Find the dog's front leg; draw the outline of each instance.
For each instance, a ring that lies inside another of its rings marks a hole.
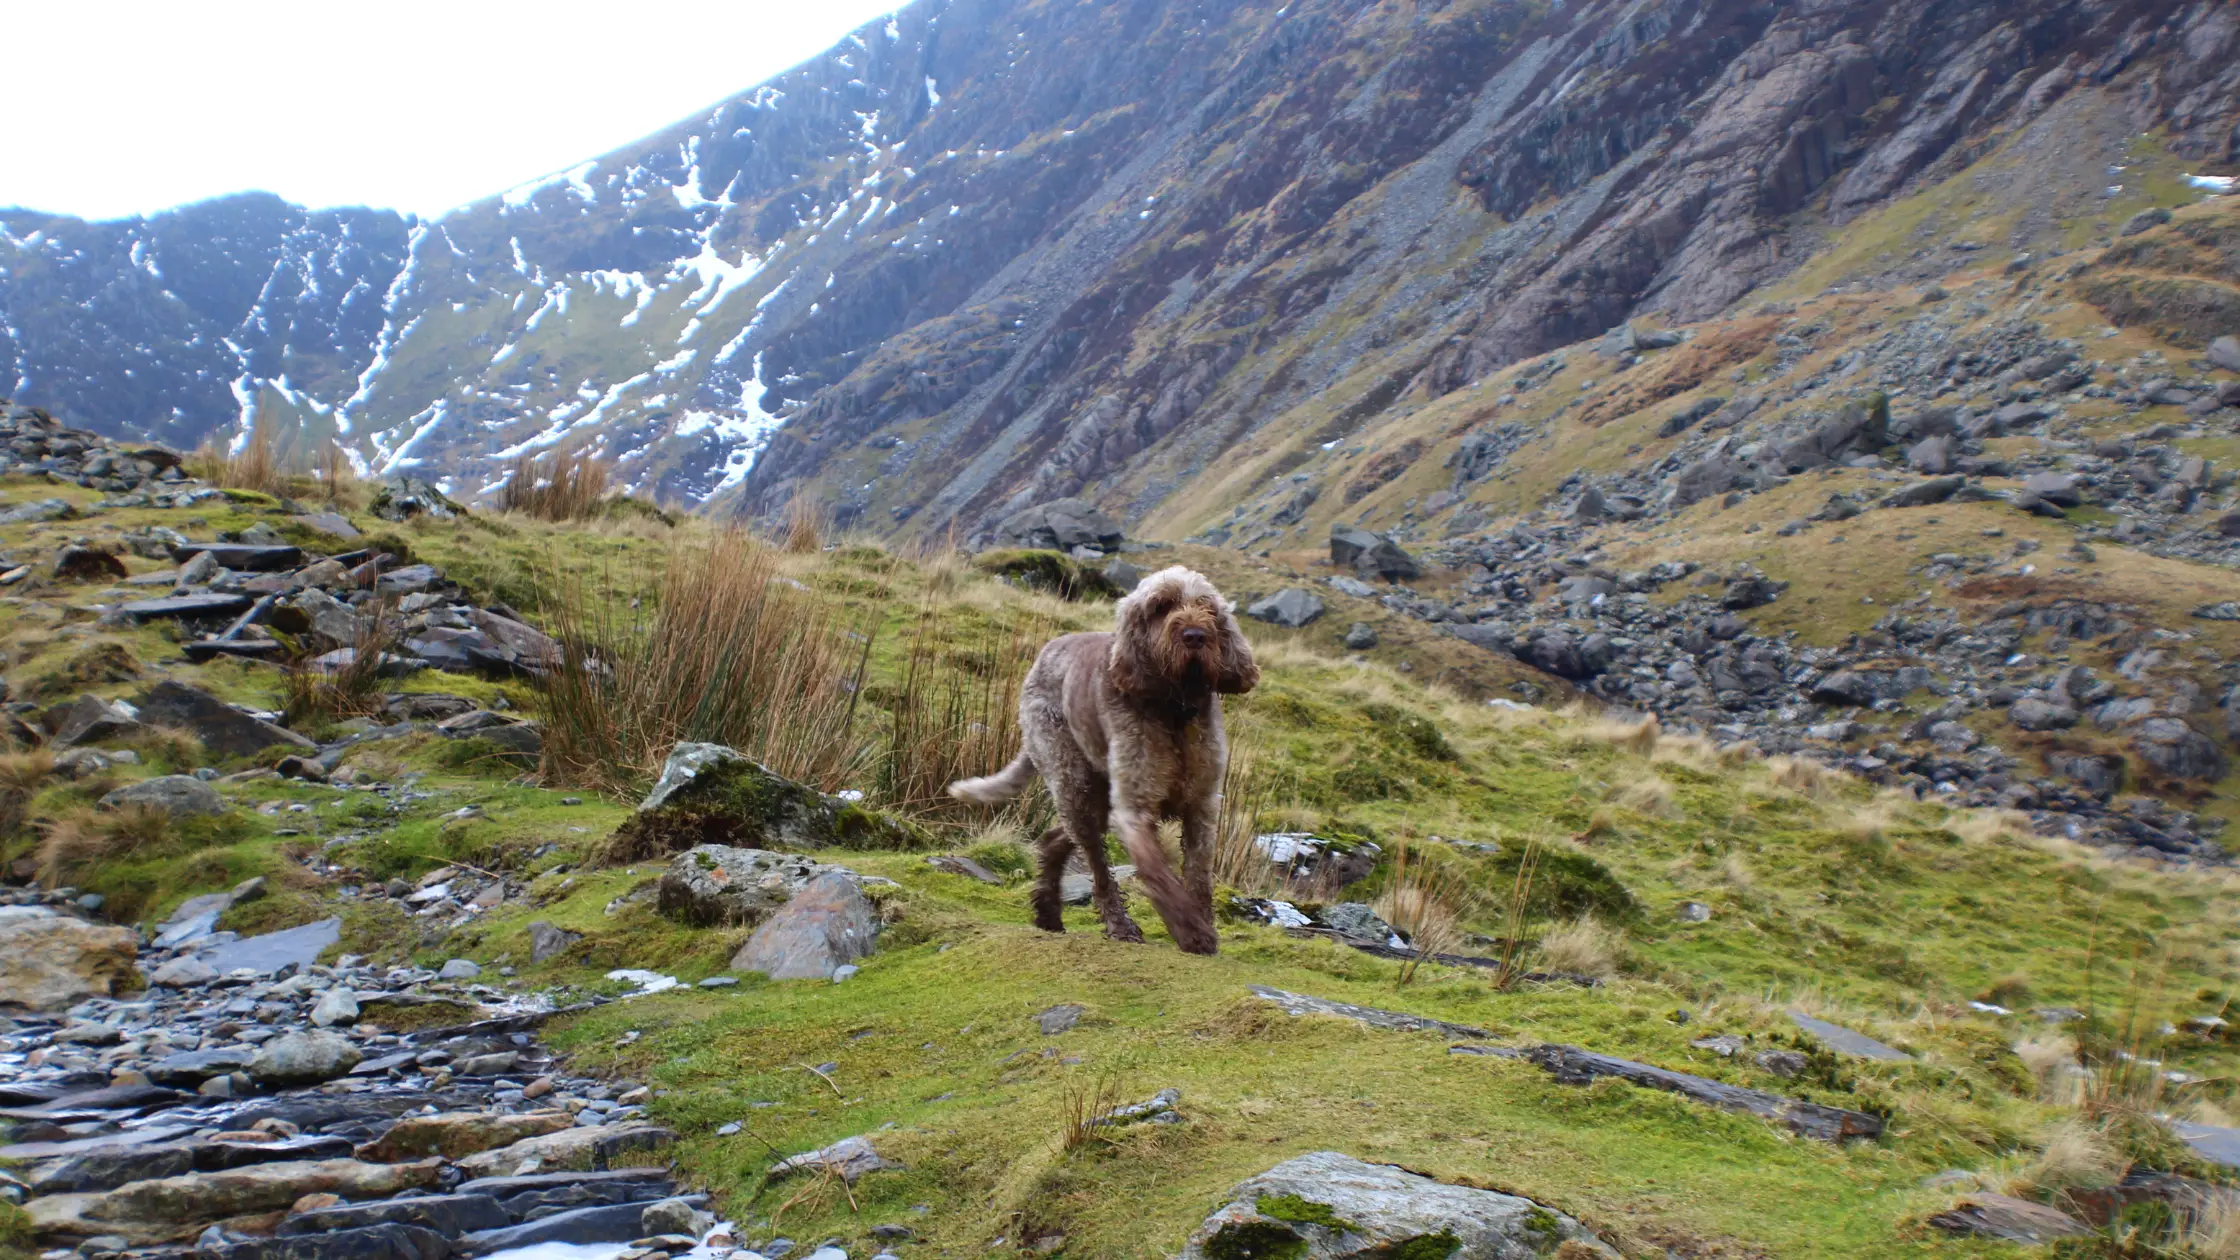
[[[1064,933],[1062,890],[1063,873],[1074,842],[1063,824],[1049,828],[1038,841],[1038,860],[1037,881],[1031,901],[1035,926],[1046,931]]]
[[[1188,953],[1215,954],[1217,942],[1209,911],[1199,912],[1183,883],[1174,872],[1158,839],[1156,814],[1144,811],[1124,808],[1116,814],[1116,826],[1144,887],[1178,947]]]
[[[1217,841],[1218,819],[1210,809],[1193,807],[1185,810],[1182,817],[1181,840],[1183,879],[1193,905],[1210,924],[1212,915],[1214,854]]]

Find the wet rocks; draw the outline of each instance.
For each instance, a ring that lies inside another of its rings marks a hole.
[[[1312,593],[1292,586],[1253,603],[1246,608],[1247,616],[1287,628],[1304,627],[1320,617],[1326,609],[1323,601]]]
[[[1225,1260],[1240,1256],[1284,1256],[1318,1260],[1365,1260],[1369,1257],[1427,1255],[1507,1256],[1548,1254],[1562,1248],[1565,1255],[1617,1256],[1579,1222],[1526,1198],[1444,1183],[1388,1165],[1374,1164],[1335,1152],[1323,1151],[1295,1157],[1239,1184],[1191,1235],[1182,1253],[1185,1260]]]
[[[657,1126],[638,1124],[610,1124],[602,1126],[574,1128],[542,1136],[527,1138],[499,1148],[474,1153],[458,1160],[457,1165],[475,1177],[515,1175],[525,1164],[545,1173],[563,1170],[606,1170],[617,1159],[660,1150],[674,1142],[674,1132]]]
[[[378,1138],[356,1148],[356,1158],[375,1163],[394,1163],[435,1156],[456,1160],[464,1156],[567,1130],[574,1126],[574,1117],[562,1110],[494,1116],[478,1111],[409,1116],[399,1120]]]
[[[41,906],[0,906],[0,1005],[15,1004],[37,1011],[62,1010],[85,998],[109,995],[132,977],[138,950],[137,938],[130,929],[91,923]]]
[[[263,1046],[245,1069],[249,1077],[261,1085],[272,1087],[311,1084],[346,1075],[364,1056],[349,1039],[328,1031],[300,1031],[285,1034]]]
[[[700,845],[673,858],[660,879],[657,902],[662,914],[699,926],[758,926],[818,878],[833,873],[852,880],[860,878],[846,868],[820,863],[798,855],[720,845]]]
[[[140,1181],[99,1193],[55,1195],[32,1199],[25,1208],[40,1232],[82,1237],[111,1232],[142,1242],[158,1242],[194,1236],[202,1222],[287,1208],[307,1194],[330,1193],[353,1199],[380,1197],[411,1189],[429,1189],[438,1184],[440,1161],[373,1165],[349,1159],[275,1163]]]
[[[830,869],[815,876],[772,912],[730,962],[734,970],[763,972],[773,980],[828,979],[841,967],[869,955],[875,947],[879,921],[851,873]]]

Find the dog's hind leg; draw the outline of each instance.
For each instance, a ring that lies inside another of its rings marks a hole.
[[[1212,910],[1214,853],[1217,843],[1218,819],[1209,809],[1190,806],[1183,811],[1181,830],[1182,875],[1190,900],[1210,921]]]
[[[1065,929],[1062,917],[1063,904],[1061,888],[1064,870],[1074,843],[1065,826],[1061,824],[1050,827],[1038,840],[1037,881],[1032,897],[1034,926],[1046,931],[1062,933]]]
[[[1108,938],[1129,943],[1142,943],[1144,939],[1141,929],[1127,912],[1124,896],[1114,878],[1104,847],[1104,837],[1109,809],[1107,799],[1099,797],[1084,803],[1081,819],[1071,829],[1077,837],[1090,837],[1077,841],[1092,878],[1093,898]]]

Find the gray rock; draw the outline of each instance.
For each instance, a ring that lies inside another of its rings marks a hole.
[[[207,784],[189,775],[167,775],[125,785],[103,796],[98,803],[102,808],[111,810],[138,805],[160,810],[175,818],[221,815],[229,808],[222,796]]]
[[[1882,500],[1881,505],[1887,508],[1906,508],[1932,505],[1949,500],[1965,486],[1965,478],[1958,476],[1943,476],[1921,481],[1893,493]]]
[[[54,743],[67,746],[91,744],[130,735],[143,729],[134,711],[116,702],[87,694],[56,710],[50,710],[44,721],[52,733]]]
[[[212,1077],[246,1069],[257,1053],[257,1048],[244,1044],[178,1052],[154,1061],[144,1069],[151,1080],[159,1084],[177,1087],[195,1086]]]
[[[150,724],[176,727],[187,730],[212,752],[227,757],[251,756],[276,747],[294,751],[316,751],[317,743],[302,735],[244,713],[207,693],[175,681],[165,680],[149,690],[138,702],[141,720]]]
[[[846,868],[822,863],[798,855],[720,845],[700,845],[673,858],[658,883],[658,907],[664,915],[700,926],[757,926],[821,876],[834,873],[855,882],[862,878]]]
[[[1289,1257],[1293,1260],[1361,1260],[1402,1255],[1449,1256],[1488,1260],[1555,1253],[1618,1256],[1578,1221],[1525,1198],[1477,1188],[1451,1185],[1386,1165],[1368,1163],[1340,1153],[1323,1151],[1292,1158],[1236,1186],[1221,1205],[1192,1233],[1182,1253],[1183,1260],[1231,1260],[1239,1256]]]
[[[2240,621],[2240,601],[2225,601],[2193,608],[2190,615],[2197,618],[2221,621]]]
[[[2172,215],[2168,209],[2161,207],[2152,207],[2140,211],[2129,217],[2118,230],[2119,237],[2132,237],[2171,221]]]
[[[442,980],[469,980],[478,977],[482,969],[469,959],[453,958],[445,962],[439,971],[438,978]]]
[[[200,959],[220,974],[243,968],[269,975],[290,968],[300,969],[311,965],[324,950],[338,942],[342,920],[331,917],[316,922],[274,932],[205,946],[197,953]]]
[[[2215,743],[2180,720],[2167,717],[2154,717],[2139,723],[2132,733],[2132,747],[2139,757],[2162,772],[2176,778],[2211,782],[2223,778],[2227,767],[2226,759]]]
[[[929,846],[931,838],[913,825],[790,780],[722,745],[679,743],[666,760],[661,777],[623,829],[649,834],[649,846],[665,852],[674,848],[666,831],[674,824],[703,839],[738,846],[815,850],[840,848],[898,850]]]
[[[283,1087],[318,1083],[346,1075],[362,1058],[360,1051],[347,1039],[332,1031],[291,1032],[263,1045],[246,1070],[252,1080],[268,1087]]]
[[[1313,593],[1291,586],[1254,603],[1246,609],[1248,615],[1256,619],[1289,628],[1303,627],[1320,617],[1325,609],[1323,601]]]
[[[1429,1031],[1447,1037],[1477,1040],[1488,1036],[1486,1029],[1411,1014],[1334,1001],[1260,985],[1248,985],[1248,990],[1256,996],[1274,1003],[1291,1016],[1327,1015],[1351,1020],[1379,1030],[1412,1032]]]
[[[2081,506],[2084,500],[2076,478],[2069,474],[2047,472],[2033,473],[2023,481],[2023,491],[2047,503],[2064,508]]]
[[[1055,1036],[1071,1030],[1077,1025],[1086,1008],[1078,1003],[1066,1003],[1051,1007],[1037,1014],[1034,1018],[1042,1033],[1047,1036]]]
[[[198,958],[189,955],[173,959],[151,973],[149,980],[152,985],[180,988],[194,987],[206,984],[218,978],[220,973]]]
[[[1343,644],[1348,650],[1365,651],[1376,647],[1380,641],[1377,632],[1368,623],[1356,621],[1350,626],[1343,639]]]
[[[2023,1244],[2044,1244],[2058,1239],[2091,1234],[2092,1230],[2082,1222],[2057,1208],[2000,1194],[1977,1191],[1951,1208],[1928,1217],[1930,1225],[1950,1233],[1993,1238]]]
[[[667,1198],[647,1205],[642,1209],[641,1230],[644,1236],[667,1234],[700,1238],[716,1223],[714,1216],[685,1198]]]
[[[466,509],[450,499],[433,484],[423,479],[406,475],[387,478],[380,485],[370,505],[370,510],[381,519],[399,522],[421,515],[440,520],[467,515]]]
[[[1003,545],[1070,552],[1077,546],[1085,546],[1108,552],[1118,548],[1125,539],[1121,527],[1097,508],[1079,498],[1068,498],[1025,509],[1006,518],[996,527],[995,535]]]
[[[816,1170],[838,1173],[851,1184],[870,1172],[893,1169],[902,1167],[880,1156],[866,1136],[853,1136],[816,1150],[782,1160],[770,1169],[772,1177],[797,1171]]]
[[[875,947],[879,923],[869,902],[851,876],[835,870],[819,874],[767,918],[732,960],[732,969],[763,972],[775,980],[830,978],[838,967],[869,955]]]
[[[1385,944],[1393,935],[1393,929],[1365,903],[1353,902],[1343,902],[1326,906],[1317,914],[1317,922],[1350,938]]]
[[[546,921],[531,922],[528,929],[531,945],[531,962],[540,963],[560,954],[582,937],[581,933],[560,928]]]
[[[1926,438],[1910,447],[1906,451],[1907,462],[1915,471],[1934,476],[1940,476],[1951,472],[1953,457],[1953,441],[1950,435],[1937,435]]]
[[[487,1194],[418,1195],[379,1202],[359,1203],[295,1213],[282,1220],[274,1229],[279,1236],[314,1234],[381,1224],[417,1225],[451,1238],[474,1231],[503,1228],[513,1222],[497,1199]]]
[[[1792,1010],[1789,1016],[1797,1026],[1839,1054],[1881,1061],[1911,1061],[1912,1056],[1857,1032]]]
[[[338,1229],[309,1234],[288,1234],[267,1238],[249,1238],[235,1242],[212,1241],[197,1246],[192,1253],[198,1260],[443,1260],[452,1250],[442,1234],[421,1226],[396,1223],[385,1223],[350,1229]]]
[[[342,984],[336,984],[323,992],[310,1013],[309,1019],[316,1027],[325,1028],[340,1024],[354,1024],[359,1017],[359,1005],[351,988]]]
[[[1101,572],[1114,589],[1124,594],[1132,591],[1146,573],[1142,568],[1123,559],[1113,558],[1106,563]]]
[[[2016,701],[2009,709],[2009,719],[2024,730],[2041,731],[2066,728],[2075,725],[2080,715],[2076,709],[2033,697],[2025,697]]]
[[[516,1225],[470,1233],[458,1239],[456,1246],[461,1255],[478,1255],[547,1243],[587,1244],[629,1241],[641,1236],[644,1208],[636,1202],[593,1206],[566,1210]]]
[[[2227,335],[2216,338],[2207,350],[2208,357],[2213,364],[2228,371],[2240,372],[2240,336]]]
[[[254,901],[266,892],[266,881],[260,876],[246,880],[227,891],[190,897],[179,905],[158,929],[154,944],[158,949],[172,949],[195,941],[212,933],[220,917],[235,905]]]

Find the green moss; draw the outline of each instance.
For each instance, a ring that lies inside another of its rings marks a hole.
[[[1387,1246],[1378,1252],[1380,1260],[1445,1260],[1461,1246],[1461,1240],[1451,1232],[1441,1231],[1435,1234],[1423,1235]]]
[[[1263,1195],[1255,1199],[1255,1210],[1265,1217],[1296,1224],[1310,1224],[1341,1232],[1357,1232],[1357,1226],[1338,1215],[1330,1205],[1305,1199],[1293,1194],[1271,1196]]]
[[[656,809],[633,812],[599,849],[598,859],[609,864],[655,858],[705,844],[771,849],[917,850],[935,846],[935,836],[916,823],[851,802],[840,801],[748,762],[728,762],[708,767]]]
[[[1308,1244],[1297,1232],[1282,1224],[1271,1221],[1252,1221],[1225,1224],[1203,1247],[1210,1260],[1302,1260],[1308,1253]]]

